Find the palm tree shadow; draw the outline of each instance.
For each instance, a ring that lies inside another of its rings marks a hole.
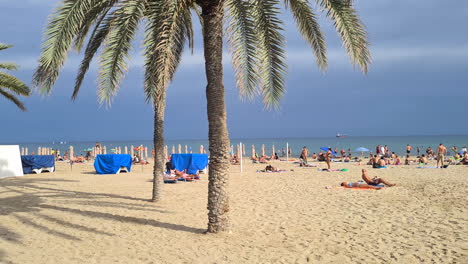
[[[201,234],[206,230],[183,225],[170,223],[149,219],[90,210],[88,207],[84,210],[68,207],[61,205],[50,204],[48,200],[59,201],[65,204],[90,205],[96,208],[102,208],[108,211],[108,208],[125,209],[131,214],[136,211],[145,211],[165,214],[170,212],[164,210],[156,209],[157,205],[151,204],[142,204],[137,202],[148,201],[147,199],[143,199],[121,195],[104,193],[97,193],[69,190],[54,188],[54,182],[78,182],[64,179],[44,178],[28,178],[9,178],[0,180],[0,194],[4,194],[9,195],[4,198],[0,198],[0,215],[13,217],[22,224],[44,232],[50,235],[78,242],[81,238],[73,235],[67,234],[65,230],[70,229],[107,236],[114,236],[114,234],[88,226],[75,223],[44,213],[44,209],[62,212],[66,215],[73,214],[89,218],[120,221],[120,222],[151,226],[171,230]],[[0,238],[12,242],[21,244],[21,235],[13,230],[11,227],[5,227],[0,225]],[[103,201],[98,199],[110,199],[108,198],[127,201],[129,202],[111,201]],[[6,252],[0,252],[0,260],[5,257]]]

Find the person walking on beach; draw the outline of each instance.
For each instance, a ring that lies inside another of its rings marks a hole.
[[[441,143],[440,143],[438,148],[437,151],[437,167],[439,167],[439,161],[441,165],[440,167],[442,168],[444,165],[444,156],[446,155],[447,151],[446,147]]]
[[[411,145],[407,144],[406,149],[406,153],[409,154],[411,153],[412,147]]]
[[[416,150],[417,150],[417,154],[419,157],[420,153],[420,150],[419,145]]]
[[[332,169],[331,168],[331,165],[332,151],[331,147],[329,147],[327,152],[325,154],[325,162],[326,160],[328,170]]]

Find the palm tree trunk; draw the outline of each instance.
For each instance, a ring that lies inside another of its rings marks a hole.
[[[229,202],[227,190],[228,184],[228,176],[229,162],[228,158],[230,142],[227,127],[227,121],[224,95],[222,57],[223,47],[222,38],[223,6],[222,1],[215,1],[211,0],[207,1],[200,0],[198,3],[202,8],[205,67],[207,82],[206,92],[207,102],[207,110],[209,126],[209,150],[210,154],[209,173],[208,206],[208,232],[214,233],[230,231],[230,227],[228,214],[229,210]]]
[[[155,154],[154,160],[153,177],[153,188],[152,197],[151,201],[155,202],[160,200],[161,196],[162,189],[163,183],[162,178],[164,171],[165,167],[164,152],[164,124],[165,104],[165,89],[163,89],[161,97],[164,98],[163,100],[159,100],[154,102],[154,135],[153,139]]]

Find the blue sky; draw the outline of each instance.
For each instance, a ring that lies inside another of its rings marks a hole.
[[[243,102],[238,95],[227,48],[224,59],[226,97],[229,129],[231,138],[298,137],[312,137],[333,136],[338,132],[358,136],[468,134],[468,123],[465,118],[468,108],[468,35],[465,28],[468,15],[468,2],[455,0],[382,0],[378,1],[356,0],[356,7],[368,30],[373,62],[366,76],[350,64],[330,21],[321,18],[321,23],[328,44],[329,68],[324,74],[319,71],[311,51],[297,31],[292,17],[285,12],[284,16],[288,58],[287,92],[278,111],[265,111],[260,98],[252,102]],[[22,112],[4,98],[0,98],[1,123],[0,142],[7,143],[67,140],[72,141],[151,139],[153,132],[153,115],[151,106],[145,103],[142,85],[143,75],[140,43],[136,43],[130,69],[111,107],[99,106],[96,95],[96,79],[97,65],[93,65],[83,85],[77,101],[71,103],[70,98],[80,58],[79,54],[71,53],[50,96],[42,96],[35,91],[31,97],[22,99],[29,111]],[[197,24],[195,31],[197,35],[194,55],[186,54],[168,91],[166,118],[166,139],[206,139],[207,135],[205,80],[200,28]],[[22,67],[13,74],[30,85],[40,51],[42,33],[49,15],[59,1],[27,0],[16,1],[0,0],[0,42],[15,45],[10,50],[0,52],[0,61],[15,61]]]

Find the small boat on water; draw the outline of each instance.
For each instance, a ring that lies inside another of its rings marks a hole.
[[[337,133],[336,136],[338,138],[345,138],[349,136],[347,134],[343,134]]]

